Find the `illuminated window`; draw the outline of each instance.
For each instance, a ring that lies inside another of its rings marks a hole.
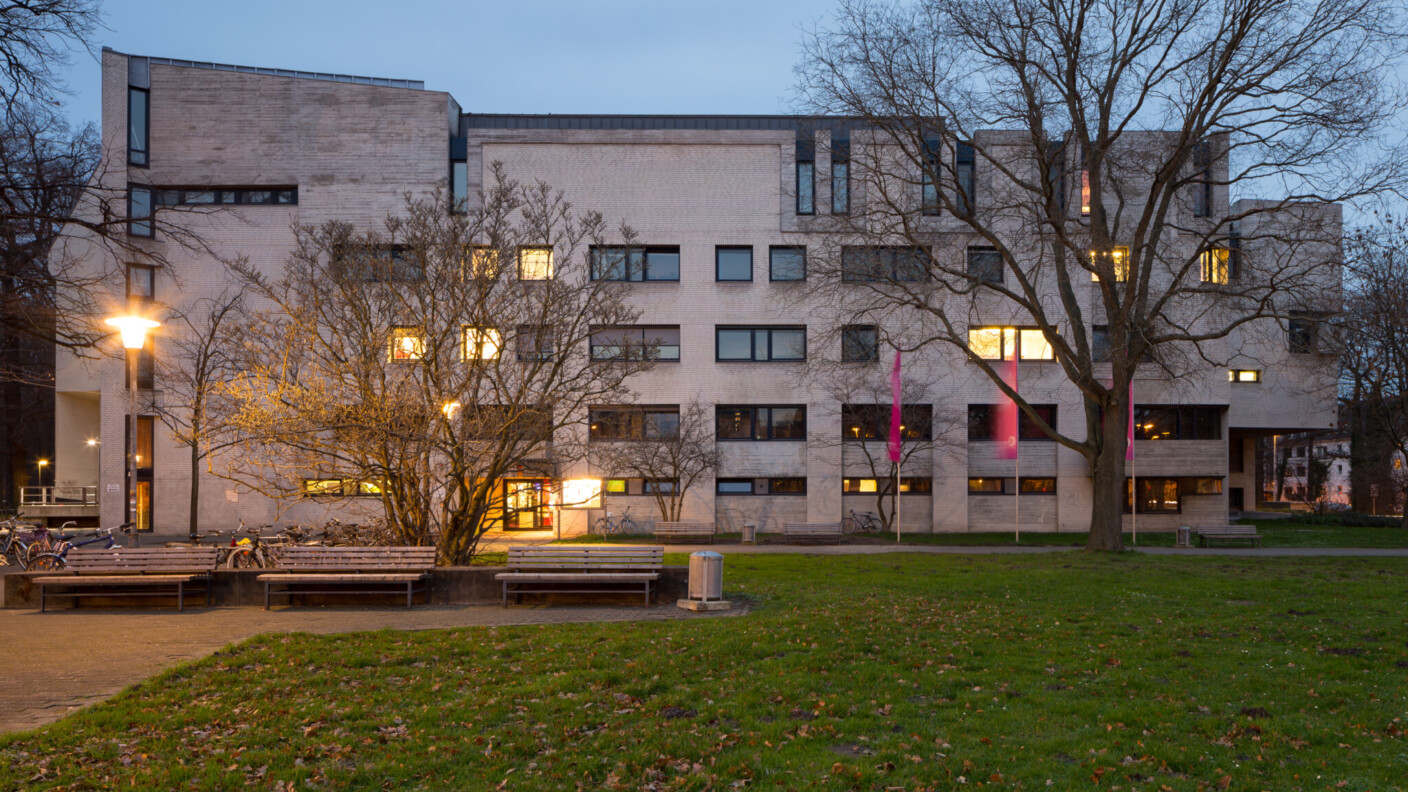
[[[390,347],[390,356],[392,360],[399,361],[419,360],[424,357],[426,346],[425,338],[419,328],[407,327],[392,328]]]
[[[310,497],[348,497],[353,496],[362,497],[379,496],[383,490],[377,483],[366,481],[358,481],[351,479],[329,478],[327,479],[304,479],[302,490],[304,495]]]
[[[518,271],[520,280],[533,281],[551,280],[554,276],[554,268],[553,249],[549,247],[520,247],[518,251]]]
[[[1138,493],[1137,504],[1139,513],[1156,513],[1160,512],[1175,513],[1181,512],[1179,479],[1175,478],[1149,478],[1139,477],[1138,482]],[[1127,479],[1124,509],[1127,514],[1130,510],[1131,500],[1135,491],[1134,480]]]
[[[716,438],[722,440],[806,440],[806,409],[805,405],[789,406],[739,406],[717,405],[716,410]]]
[[[482,278],[498,278],[500,261],[498,249],[488,246],[475,245],[470,247],[467,258],[467,277],[475,279]]]
[[[1229,272],[1230,250],[1226,248],[1211,248],[1202,252],[1199,257],[1201,278],[1202,283],[1225,284],[1229,283]]]
[[[889,494],[893,493],[894,479],[889,477],[881,479],[869,478],[843,478],[843,494]],[[901,477],[900,482],[900,493],[906,495],[927,495],[932,493],[932,480],[927,477]]]
[[[1257,383],[1261,382],[1262,371],[1258,370],[1238,370],[1234,369],[1229,371],[1229,382],[1238,383]]]
[[[968,478],[968,490],[970,494],[987,494],[994,495],[1011,494],[1013,485],[1011,479],[998,477],[985,477],[981,478]]]
[[[1127,246],[1117,246],[1107,251],[1091,251],[1092,282],[1099,282],[1098,268],[1106,263],[1113,269],[1116,282],[1124,282],[1128,280],[1129,270],[1129,250]]]
[[[1082,169],[1081,174],[1081,217],[1089,217],[1091,209],[1091,196],[1089,172],[1088,169]]]
[[[1022,361],[1054,360],[1054,349],[1042,330],[1034,328],[988,327],[969,329],[969,349],[976,357],[986,360],[1010,360],[1019,354]]]
[[[1056,494],[1056,479],[1051,477],[1037,477],[1027,478],[1023,477],[1020,481],[1019,489],[1021,494]]]
[[[605,492],[609,494],[627,494],[627,479],[608,479],[605,485]]]
[[[1041,329],[1024,329],[1018,330],[1020,360],[1054,360],[1054,349]]]
[[[503,339],[502,332],[496,328],[480,327],[465,327],[464,332],[464,339],[463,360],[495,360],[499,358],[502,349]]]
[[[842,440],[875,440],[889,438],[892,405],[844,404],[842,408]],[[900,432],[902,440],[930,440],[932,436],[932,406],[925,404],[907,404],[902,406]]]

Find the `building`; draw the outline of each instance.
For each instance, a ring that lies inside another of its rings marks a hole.
[[[275,267],[289,254],[293,224],[314,225],[335,218],[371,227],[402,206],[402,196],[445,187],[472,201],[492,162],[560,189],[575,203],[630,222],[657,266],[646,287],[635,290],[644,325],[662,333],[679,354],[632,382],[639,404],[667,414],[698,396],[716,412],[721,466],[686,500],[685,517],[716,520],[721,530],[736,530],[746,521],[774,531],[785,521],[835,521],[847,510],[873,510],[890,469],[869,464],[885,441],[875,403],[889,400],[806,375],[813,362],[882,382],[891,358],[879,351],[874,326],[840,326],[807,288],[807,261],[822,254],[824,219],[852,206],[848,148],[859,151],[867,133],[844,118],[689,116],[507,116],[464,113],[453,97],[415,82],[197,63],[103,51],[103,125],[108,187],[128,191],[132,234],[145,237],[160,266],[127,261],[128,278],[109,295],[114,313],[130,305],[159,313],[220,290],[225,273],[212,257],[153,233],[152,213],[173,202],[210,209],[187,217],[188,230],[218,252]],[[1220,523],[1255,498],[1255,439],[1334,425],[1333,365],[1307,328],[1262,323],[1226,340],[1222,362],[1171,378],[1152,367],[1135,384],[1139,433],[1129,472],[1153,492],[1135,519],[1140,530],[1169,530],[1180,524]],[[998,531],[1020,526],[1027,531],[1086,531],[1090,515],[1091,473],[1080,454],[1024,431],[1019,461],[999,458],[990,425],[994,386],[957,352],[932,350],[905,360],[907,420],[919,426],[901,475],[900,521],[905,531]],[[58,369],[56,475],[58,484],[98,486],[102,524],[116,524],[123,514],[126,397],[122,362],[64,359]],[[558,480],[599,481],[604,507],[652,521],[651,480],[622,479],[577,463],[503,482],[512,529],[582,531],[600,511],[555,508],[550,495]],[[137,491],[146,522],[177,531],[187,520],[191,459],[156,419],[143,415],[139,420]],[[202,473],[201,523],[214,527],[282,521],[316,522],[355,505],[356,497],[274,501]],[[1031,338],[1022,364],[1024,393],[1045,393],[1044,413],[1063,427],[1083,422],[1081,400]],[[1207,191],[1207,210],[1229,210],[1225,185]],[[973,330],[995,344],[1018,330],[1001,325]],[[164,398],[147,362],[141,387],[154,399]],[[1336,286],[1338,249],[1320,251]],[[1307,208],[1337,224],[1338,207]],[[144,359],[163,354],[159,335]]]

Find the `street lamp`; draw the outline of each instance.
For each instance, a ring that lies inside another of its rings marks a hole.
[[[106,324],[118,330],[126,355],[129,395],[128,458],[129,496],[128,511],[133,547],[139,546],[137,527],[137,422],[137,373],[140,350],[144,347],[147,332],[160,325],[156,321],[136,316],[107,318]]]
[[[43,487],[43,469],[49,464],[49,460],[45,459],[38,459],[36,463],[37,465],[37,470],[38,486]]]

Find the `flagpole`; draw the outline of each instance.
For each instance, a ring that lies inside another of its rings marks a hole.
[[[1020,413],[1018,419],[1018,437],[1016,445],[1018,449],[1014,458],[1014,476],[1015,486],[1014,501],[1015,523],[1015,542],[1020,544]]]
[[[900,461],[895,462],[895,500],[893,509],[895,524],[897,544],[901,543],[900,510]]]

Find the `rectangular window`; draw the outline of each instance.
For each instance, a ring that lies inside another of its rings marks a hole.
[[[968,479],[968,491],[970,495],[997,495],[1012,494],[1015,481],[1011,478],[993,477],[977,477]]]
[[[606,407],[589,409],[589,439],[595,441],[633,440],[668,440],[677,438],[679,431],[679,407],[675,405],[634,407]]]
[[[1127,282],[1129,275],[1130,258],[1128,246],[1116,246],[1107,251],[1090,250],[1090,263],[1092,271],[1092,282],[1100,282],[1099,271],[1107,267],[1114,272],[1115,282]]]
[[[1230,252],[1229,248],[1215,247],[1202,251],[1199,255],[1201,282],[1212,284],[1229,284],[1229,268]]]
[[[154,388],[155,367],[154,362],[154,337],[151,333],[145,336],[143,347],[138,351],[136,358],[137,372],[136,371],[137,386],[139,390],[149,390]]]
[[[841,337],[841,358],[843,362],[874,362],[879,360],[879,352],[878,329],[873,325],[847,325],[842,328]]]
[[[186,188],[172,187],[163,187],[154,191],[154,200],[157,206],[212,206],[235,205],[295,205],[299,202],[297,186],[203,186]]]
[[[831,181],[832,193],[832,214],[848,214],[850,210],[850,182],[849,139],[837,139],[833,132]]]
[[[843,481],[843,494],[888,494],[893,492],[894,481],[892,477],[878,479],[872,478],[846,477]],[[900,491],[902,495],[927,495],[932,493],[932,480],[927,477],[900,477]]]
[[[1223,479],[1219,477],[1185,477],[1180,480],[1180,490],[1183,495],[1217,495],[1223,493]]]
[[[1193,216],[1198,217],[1211,217],[1213,203],[1211,173],[1211,144],[1205,141],[1194,145],[1192,156],[1195,173],[1195,177],[1191,186],[1193,193]]]
[[[1261,382],[1262,376],[1261,370],[1230,369],[1229,372],[1229,382],[1236,383],[1257,383]]]
[[[1094,362],[1109,362],[1110,358],[1110,335],[1108,326],[1093,325],[1091,336],[1091,354]]]
[[[498,328],[466,326],[464,330],[463,351],[463,360],[499,360],[503,344],[502,332]]]
[[[956,202],[959,211],[964,214],[971,214],[976,206],[976,159],[974,146],[967,143],[957,143],[955,151],[955,176],[957,185]]]
[[[846,246],[842,249],[842,280],[846,282],[873,282],[880,281],[903,282],[918,282],[927,280],[929,257],[927,249],[910,247],[878,247]]]
[[[134,185],[129,185],[127,198],[128,208],[128,233],[132,236],[154,238],[154,213],[153,192],[150,187]]]
[[[149,164],[149,127],[150,123],[149,102],[149,91],[141,88],[129,87],[128,118],[128,164],[146,168]]]
[[[806,357],[805,327],[734,327],[716,326],[716,360],[723,362],[744,361],[804,361]]]
[[[942,142],[937,138],[924,138],[921,171],[921,213],[926,216],[937,216],[940,212],[940,201],[938,185],[940,178],[940,160],[942,153]]]
[[[799,246],[771,246],[769,250],[770,281],[801,281],[806,279],[806,264],[805,247]]]
[[[849,405],[842,405],[842,438],[846,440],[880,440],[889,438],[891,405]],[[930,440],[932,429],[932,405],[907,404],[902,406],[900,431],[902,440]]]
[[[593,246],[590,250],[590,276],[592,280],[602,281],[655,282],[678,282],[680,278],[680,248],[676,246],[654,246],[638,247],[616,246]]]
[[[1065,153],[1065,142],[1058,140],[1047,142],[1047,186],[1054,215],[1064,216],[1067,204],[1067,197]]]
[[[716,251],[716,281],[752,281],[752,246],[717,246]]]
[[[1288,320],[1288,344],[1289,352],[1296,354],[1310,354],[1316,352],[1317,345],[1318,325],[1313,319],[1301,317]]]
[[[552,327],[548,325],[517,325],[516,330],[516,356],[519,361],[551,360],[555,353],[555,340]]]
[[[983,404],[969,404],[968,409],[968,440],[973,441],[985,441],[998,440],[996,422],[999,405]],[[1019,414],[1019,439],[1036,441],[1051,440],[1051,436],[1042,431],[1037,424],[1022,410]],[[1031,405],[1033,410],[1054,430],[1059,431],[1057,423],[1057,406],[1052,404]]]
[[[126,292],[129,306],[137,310],[148,301],[154,298],[155,268],[150,266],[135,264],[128,264],[126,268]]]
[[[468,163],[463,161],[456,161],[451,163],[451,213],[462,214],[466,212],[468,201]]]
[[[1083,168],[1081,172],[1081,217],[1089,217],[1091,212],[1091,191],[1089,169]]]
[[[1015,356],[1024,361],[1045,361],[1054,359],[1054,348],[1042,330],[1034,328],[990,327],[979,327],[969,329],[969,349],[977,358],[985,360],[1011,360]]]
[[[595,329],[590,336],[589,348],[591,359],[596,361],[654,360],[676,362],[680,361],[680,326],[629,326]]]
[[[747,478],[741,479],[727,479],[721,478],[716,480],[716,494],[721,495],[753,495],[755,490],[754,483],[754,479]]]
[[[801,215],[811,215],[815,213],[815,150],[814,143],[809,140],[798,140],[796,144],[796,214]]]
[[[666,494],[671,494],[676,491],[677,483],[675,479],[663,478],[647,478],[643,480],[643,494],[647,495]]]
[[[1021,494],[1039,494],[1052,495],[1056,494],[1056,478],[1052,477],[1025,477],[1020,480],[1020,485],[1019,489]]]
[[[807,491],[806,484],[807,480],[803,477],[780,477],[767,479],[768,493],[772,495],[805,495]]]
[[[1179,478],[1149,478],[1139,477],[1137,483],[1137,501],[1139,513],[1181,513]],[[1135,482],[1131,479],[1127,479],[1124,509],[1127,514],[1130,510],[1130,501],[1136,490]]]
[[[1004,280],[1004,266],[1001,254],[997,249],[988,247],[968,247],[967,252],[967,276],[981,283],[992,283],[1001,284]]]
[[[627,483],[627,479],[608,479],[605,483],[604,491],[608,494],[614,494],[623,495],[627,494],[628,488]]]
[[[467,246],[467,255],[463,263],[466,277],[470,279],[483,279],[496,280],[500,273],[500,251],[494,247],[482,245]]]
[[[397,327],[392,329],[390,343],[390,359],[394,361],[411,361],[423,359],[426,351],[426,342],[425,337],[419,327]]]
[[[806,407],[801,405],[789,406],[738,406],[718,405],[716,409],[716,437],[721,440],[805,440],[806,430]]]
[[[520,280],[527,281],[538,281],[551,280],[554,276],[553,248],[543,246],[539,247],[519,247],[518,252],[518,275]]]
[[[324,479],[303,479],[303,495],[310,497],[366,497],[381,495],[381,488],[377,483],[336,478],[326,478]]]
[[[364,258],[358,259],[355,252],[351,266],[360,268],[353,271],[363,280],[374,283],[411,282],[423,280],[425,274],[422,260],[409,249],[400,245],[380,245],[371,250]]]
[[[1221,423],[1223,407],[1213,406],[1184,406],[1136,405],[1134,411],[1134,438],[1139,440],[1221,440]]]

